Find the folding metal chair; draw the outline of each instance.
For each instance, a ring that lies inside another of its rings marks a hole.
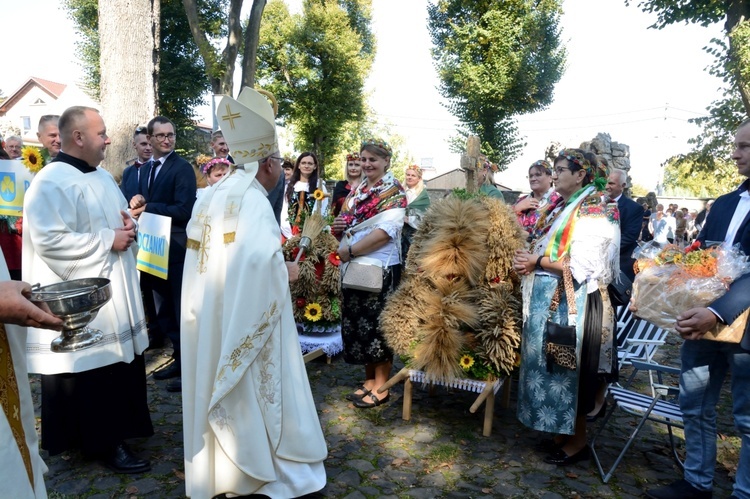
[[[682,428],[683,417],[676,399],[679,391],[676,387],[672,387],[662,384],[662,373],[679,374],[679,369],[672,367],[632,360],[633,367],[639,370],[655,371],[659,382],[652,385],[652,390],[656,393],[652,396],[639,393],[626,388],[615,386],[610,386],[609,393],[614,401],[614,407],[606,416],[600,427],[591,440],[589,445],[593,456],[604,483],[607,483],[631,446],[644,425],[648,421],[666,425],[668,430],[669,440],[673,455],[679,466],[684,467],[677,452],[672,427]],[[596,442],[617,408],[640,419],[611,468],[605,472],[596,449]]]
[[[618,360],[620,370],[624,366],[632,366],[633,370],[624,386],[629,386],[639,370],[633,364],[633,360],[652,364],[654,356],[660,346],[664,344],[668,331],[661,328],[643,319],[636,317],[625,307],[619,307],[617,313],[617,328]],[[653,373],[649,372],[649,384],[654,385]]]

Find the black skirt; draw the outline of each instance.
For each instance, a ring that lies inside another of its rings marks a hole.
[[[42,416],[41,447],[53,455],[69,450],[78,449],[89,456],[96,456],[110,450],[125,439],[137,437],[147,437],[154,434],[147,401],[146,374],[144,355],[137,355],[129,365],[123,362],[79,373],[70,373],[41,376]]]
[[[385,306],[387,297],[393,292],[400,282],[401,268],[400,264],[388,267],[385,271],[383,287],[381,293],[372,293],[358,290],[342,289],[343,298],[342,315],[342,336],[344,347],[344,360],[351,364],[374,364],[393,360],[393,351],[389,348],[379,327],[379,316]]]

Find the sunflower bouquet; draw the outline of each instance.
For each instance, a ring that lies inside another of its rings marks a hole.
[[[291,284],[291,290],[294,316],[297,323],[307,335],[327,334],[339,328],[341,317],[341,305],[339,267],[341,262],[337,254],[338,242],[330,233],[325,230],[314,239],[311,248],[307,250],[299,261],[300,273],[298,280]],[[286,241],[283,247],[285,260],[294,261],[299,250],[300,236],[294,236]]]
[[[636,250],[636,259],[635,270],[637,274],[633,286],[632,299],[636,315],[666,330],[674,331],[676,316],[690,308],[706,306],[724,294],[733,280],[750,271],[750,263],[738,245],[728,249],[722,246],[700,248],[700,241],[684,249],[674,245],[659,247],[657,243],[650,242]]]
[[[32,173],[37,173],[47,164],[52,160],[46,148],[40,149],[33,146],[25,146],[21,152],[21,160],[25,167]]]

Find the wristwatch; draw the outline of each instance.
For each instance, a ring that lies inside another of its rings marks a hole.
[[[535,267],[536,270],[544,270],[541,264],[542,258],[543,260],[543,256],[539,256],[536,262]]]
[[[348,252],[350,260],[356,257],[353,254],[351,245],[349,245],[348,248]]]

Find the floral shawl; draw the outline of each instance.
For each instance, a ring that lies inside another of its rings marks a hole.
[[[380,180],[368,188],[367,180],[361,182],[355,190],[349,193],[343,204],[341,215],[347,222],[348,227],[353,227],[382,212],[394,208],[406,208],[407,203],[404,189],[399,182],[390,172],[386,172]]]
[[[543,196],[541,201],[542,207],[538,209],[529,209],[517,214],[517,218],[522,227],[530,234],[533,232],[541,213],[547,206],[556,205],[560,202],[561,198],[559,194],[551,187]],[[529,194],[519,197],[515,204],[532,195],[533,194]]]

